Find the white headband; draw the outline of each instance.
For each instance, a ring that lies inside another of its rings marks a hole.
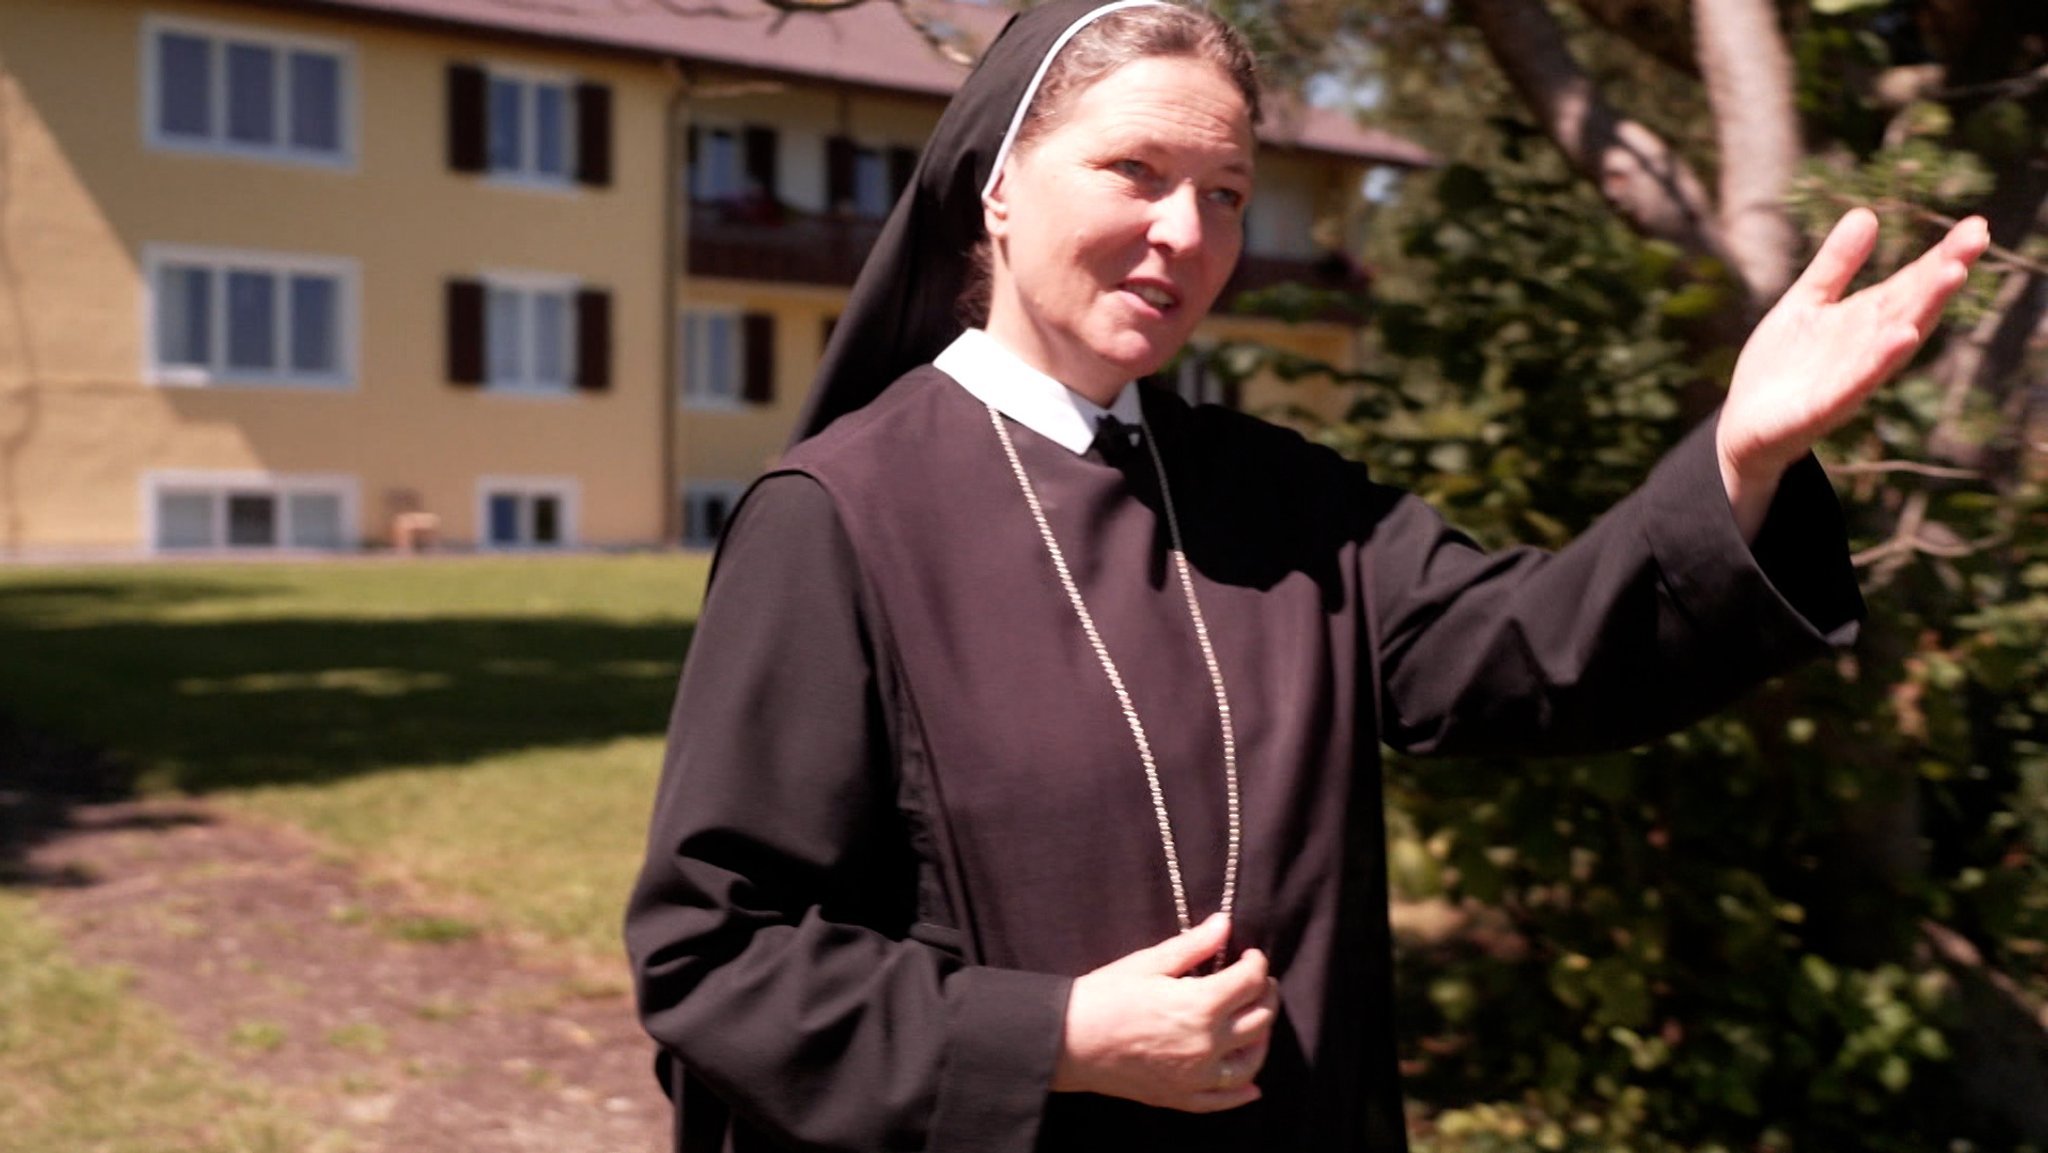
[[[1117,0],[1086,13],[1068,26],[1054,42],[1042,60],[1019,101],[1012,119],[997,151],[989,177],[982,191],[984,199],[992,194],[999,179],[1008,155],[1044,76],[1059,53],[1072,37],[1097,19],[1120,10],[1152,6],[1170,6],[1159,0]]]

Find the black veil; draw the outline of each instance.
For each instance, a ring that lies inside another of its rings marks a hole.
[[[792,443],[815,435],[840,416],[863,407],[900,375],[935,358],[963,329],[955,313],[968,279],[970,250],[983,234],[982,193],[1013,130],[1020,104],[1035,87],[1045,61],[1072,32],[1106,12],[1160,0],[1052,0],[1011,17],[949,103],[921,155],[908,187],[897,201],[861,271],[826,348]]]

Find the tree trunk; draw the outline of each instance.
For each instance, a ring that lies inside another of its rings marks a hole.
[[[1802,152],[1793,93],[1793,65],[1778,23],[1775,7],[1766,0],[1711,0],[1693,4],[1700,65],[1713,115],[1720,164],[1719,221],[1730,262],[1746,286],[1752,311],[1759,314],[1780,296],[1793,280],[1799,237],[1785,206],[1785,197]]]
[[[1541,0],[1462,0],[1464,10],[1481,33],[1493,59],[1574,168],[1592,181],[1609,204],[1640,234],[1672,242],[1688,252],[1729,259],[1706,186],[1669,144],[1644,125],[1623,117],[1601,97],[1596,85],[1571,55],[1561,28]]]

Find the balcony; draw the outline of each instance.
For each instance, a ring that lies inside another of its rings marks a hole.
[[[686,271],[690,277],[758,281],[849,288],[883,227],[880,219],[806,213],[771,202],[692,202]],[[1305,258],[1245,254],[1221,295],[1218,311],[1337,323],[1356,323],[1363,319],[1370,275],[1338,252]],[[1255,301],[1242,300],[1246,294],[1259,294]]]
[[[880,232],[882,220],[803,213],[769,202],[692,202],[686,267],[689,276],[840,287],[850,287]]]

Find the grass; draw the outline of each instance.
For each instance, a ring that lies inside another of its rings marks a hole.
[[[451,906],[446,924],[515,929],[606,962],[618,958],[617,925],[658,769],[661,735],[708,566],[701,556],[575,556],[374,563],[0,570],[0,700],[21,724],[114,752],[135,769],[139,789],[205,795],[305,828],[369,873]],[[395,931],[411,939],[451,940],[439,925]]]
[[[96,1153],[284,1153],[316,1147],[302,1126],[272,1102],[186,1052],[171,1022],[126,992],[126,980],[119,970],[77,967],[23,894],[0,891],[0,1153],[44,1153],[55,1150],[92,1150]]]
[[[707,571],[702,557],[583,557],[373,563],[0,570],[0,706],[22,727],[110,753],[137,791],[199,795],[308,830],[334,854],[426,906],[421,916],[379,919],[356,907],[330,913],[424,948],[498,928],[538,941],[618,986],[623,977],[617,927],[660,761],[661,735]],[[258,1092],[181,1051],[173,1025],[125,993],[119,973],[75,967],[20,888],[0,888],[0,1153],[79,1149],[107,1153],[273,1153],[334,1147],[335,1133],[310,1140]],[[249,1020],[232,1030],[232,1047],[262,1053],[285,1041],[281,1025]],[[374,1027],[345,1027],[324,1037],[338,1049],[379,1052],[387,1039]],[[0,877],[35,883],[19,845],[0,840]],[[433,1004],[421,1013],[458,1018],[467,1006]]]

